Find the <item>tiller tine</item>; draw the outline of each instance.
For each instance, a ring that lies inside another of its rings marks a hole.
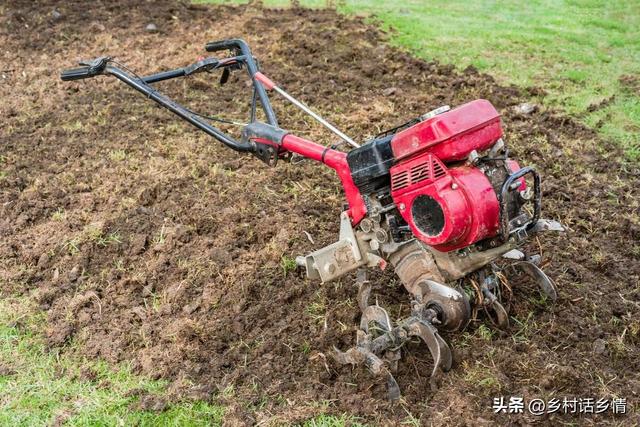
[[[555,302],[557,299],[557,287],[555,284],[538,266],[531,262],[527,261],[520,261],[513,264],[513,267],[519,269],[535,280],[542,291],[549,299]]]
[[[444,373],[452,368],[452,353],[447,343],[442,338],[435,327],[431,323],[413,318],[413,320],[408,326],[408,332],[410,336],[417,336],[426,344],[434,360],[434,365],[431,376],[431,385],[433,389],[437,388],[435,382],[440,368]]]
[[[392,330],[391,322],[387,313],[386,310],[379,306],[375,305],[370,306],[366,307],[362,314],[360,325],[360,329],[364,331],[367,335],[369,332],[369,324],[374,323],[381,329],[386,333]]]
[[[490,319],[493,324],[499,329],[503,331],[508,330],[510,325],[509,316],[505,308],[499,301],[496,300],[492,303],[484,307],[484,311]]]
[[[448,371],[452,365],[452,354],[449,347],[430,320],[436,318],[436,313],[431,310],[425,310],[422,315],[416,312],[393,328],[386,310],[376,305],[369,305],[363,312],[357,336],[356,346],[344,352],[334,348],[334,358],[338,363],[355,365],[363,364],[377,377],[386,377],[389,400],[397,400],[400,396],[399,387],[391,372],[396,367],[401,347],[414,336],[420,338],[427,346],[434,360],[434,364],[430,381],[432,389],[436,389],[436,380],[439,370]]]
[[[358,346],[350,349],[346,352],[343,352],[334,347],[334,351],[333,356],[336,361],[341,364],[349,364],[353,365],[364,364],[375,377],[384,377],[386,381],[388,399],[394,401],[400,399],[400,390],[397,382],[387,367],[382,359],[377,356],[372,352],[363,346]]]
[[[357,297],[359,308],[363,313],[369,305],[369,298],[371,290],[371,284],[367,277],[366,270],[362,269],[358,271],[356,282],[358,285],[358,293]]]
[[[506,310],[497,297],[489,288],[486,282],[481,286],[481,291],[483,295],[483,307],[484,311],[494,325],[503,331],[508,329],[510,324],[509,320],[509,316]]]

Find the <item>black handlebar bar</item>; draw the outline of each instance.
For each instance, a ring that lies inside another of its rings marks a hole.
[[[61,79],[64,81],[69,81],[78,80],[90,77],[92,77],[90,74],[90,67],[85,66],[85,67],[74,68],[72,69],[63,70],[61,74]]]
[[[248,50],[248,45],[241,39],[228,39],[224,40],[212,42],[207,43],[205,47],[206,51],[211,52],[215,52],[223,50],[234,49],[241,51],[245,46]]]
[[[61,79],[64,81],[70,81],[93,77],[102,73],[107,65],[111,58],[106,56],[99,57],[91,61],[83,61],[79,64],[84,66],[82,67],[65,70],[61,73]]]
[[[62,81],[70,81],[88,78],[98,75],[112,75],[131,87],[144,94],[148,97],[236,151],[251,152],[259,157],[263,157],[252,141],[245,139],[238,141],[221,130],[211,125],[201,117],[157,91],[150,84],[155,82],[220,68],[241,68],[244,64],[253,82],[254,93],[259,99],[269,125],[278,128],[277,120],[264,87],[253,77],[259,70],[248,45],[242,39],[230,39],[206,44],[206,50],[212,52],[223,50],[233,50],[236,56],[222,59],[212,58],[205,58],[189,66],[173,70],[161,72],[144,77],[138,77],[116,66],[109,64],[111,57],[101,57],[89,62],[82,62],[83,67],[64,70],[61,74]]]
[[[255,91],[261,103],[267,119],[268,123],[273,126],[278,127],[278,123],[274,112],[271,106],[265,89],[262,84],[253,77],[259,70],[248,45],[243,39],[227,39],[219,41],[206,43],[205,49],[209,52],[214,52],[224,50],[234,50],[235,54],[244,56],[244,62],[247,67],[247,71],[253,82]]]

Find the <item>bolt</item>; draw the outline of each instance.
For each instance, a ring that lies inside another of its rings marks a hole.
[[[381,229],[378,229],[375,234],[376,240],[381,243],[387,242],[388,236],[385,230]]]
[[[404,203],[400,203],[398,206],[401,211],[404,211],[406,207]]]
[[[458,184],[456,183],[452,183],[451,188],[452,190],[456,190],[458,188]]]

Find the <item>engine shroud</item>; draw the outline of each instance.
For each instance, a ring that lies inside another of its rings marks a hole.
[[[391,147],[396,162],[406,159],[425,152],[431,153],[446,163],[456,161],[465,160],[471,152],[484,150],[492,146],[496,141],[502,137],[502,130],[500,122],[500,115],[490,102],[486,100],[480,99],[462,105],[454,109],[423,121],[396,134],[391,141]]]
[[[400,213],[417,238],[441,251],[448,251],[468,246],[473,243],[496,234],[499,227],[499,203],[492,185],[483,172],[477,168],[464,165],[448,169],[433,154],[426,154],[409,161],[401,163],[391,169],[391,180],[392,196]]]
[[[499,114],[487,100],[477,100],[419,123],[395,135],[390,144],[397,163],[389,169],[391,181],[391,196],[401,215],[417,238],[440,251],[449,251],[465,247],[486,238],[495,236],[500,227],[500,204],[493,185],[482,170],[467,163],[461,163],[473,150],[480,151],[490,148],[502,135]]]

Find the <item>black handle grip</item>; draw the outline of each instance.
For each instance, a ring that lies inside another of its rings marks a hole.
[[[64,81],[69,81],[78,80],[90,77],[92,77],[91,68],[92,67],[86,66],[82,67],[76,68],[71,69],[63,70],[61,74],[61,79]]]
[[[80,64],[82,67],[64,70],[61,74],[61,79],[64,81],[78,80],[91,77],[102,74],[111,58],[107,56],[99,57],[91,61],[81,61]]]
[[[239,49],[238,39],[228,39],[226,40],[216,41],[207,43],[205,47],[206,51],[210,52],[214,52],[223,50],[234,49]]]

